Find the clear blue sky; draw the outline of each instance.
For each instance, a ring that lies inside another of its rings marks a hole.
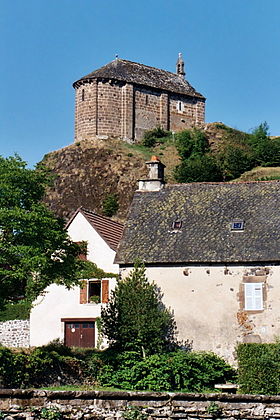
[[[268,122],[271,135],[280,135],[279,101],[280,91],[279,75],[280,71],[279,45],[280,41],[280,0],[274,0],[54,0],[0,0],[0,55],[1,59],[0,74],[1,85],[0,106],[0,154],[7,157],[17,151],[31,166],[42,159],[44,154],[73,143],[74,121],[74,92],[72,82],[114,59],[116,53],[122,58],[169,70],[174,72],[178,52],[183,52],[187,76],[191,84],[207,98],[206,109],[207,122],[220,121],[233,127],[248,131],[264,121]]]

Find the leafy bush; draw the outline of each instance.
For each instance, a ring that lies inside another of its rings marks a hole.
[[[16,303],[10,303],[6,305],[4,309],[0,312],[0,322],[10,320],[24,320],[29,318],[29,316],[31,308],[31,303],[27,301],[20,301]]]
[[[218,165],[223,175],[223,180],[230,180],[239,177],[243,173],[251,169],[256,165],[253,159],[252,153],[239,147],[230,144],[225,146],[223,150],[217,155],[217,159]]]
[[[183,161],[191,157],[194,158],[200,157],[209,151],[209,144],[206,136],[204,132],[197,129],[191,130],[185,130],[180,132],[176,134],[176,147],[180,156]]]
[[[262,344],[249,343],[251,344],[240,344],[237,348],[237,354],[239,369],[238,381],[240,386],[240,391],[244,393],[255,394],[268,394],[272,395],[280,393],[280,343]]]
[[[175,168],[174,175],[177,182],[218,182],[231,180],[238,177],[243,173],[259,165],[264,166],[280,166],[280,138],[271,139],[268,135],[268,127],[267,123],[262,123],[250,134],[236,130],[219,123],[215,126],[223,131],[223,135],[221,141],[217,142],[215,148],[211,149],[204,131],[196,129],[182,131],[176,134],[176,147],[182,162]]]
[[[108,194],[103,201],[102,205],[103,209],[103,214],[106,216],[110,217],[116,214],[118,210],[119,206],[118,202],[118,198],[116,194]]]
[[[217,182],[222,181],[222,174],[215,160],[212,156],[208,155],[202,155],[204,156],[194,158],[190,158],[182,161],[182,163],[175,168],[174,173],[175,180],[179,182]]]
[[[76,354],[69,348],[57,342],[53,342],[46,346],[35,348],[29,354],[25,351],[19,352],[13,352],[9,349],[4,347],[0,347],[0,383],[7,388],[15,387],[17,388],[45,386],[52,384],[60,384],[82,383],[89,375],[87,371],[87,367],[85,362],[87,355],[82,353],[80,355]]]
[[[170,132],[164,130],[160,127],[157,128],[152,130],[149,130],[145,132],[141,143],[142,143],[143,146],[151,148],[155,146],[158,143],[163,143],[166,139],[166,138],[170,136]]]
[[[98,376],[98,380],[102,385],[134,390],[175,391],[201,392],[207,390],[213,390],[215,382],[223,382],[235,379],[235,371],[222,359],[212,353],[204,352],[188,352],[179,350],[175,352],[158,354],[151,355],[142,360],[137,353],[126,352],[118,355],[111,363],[109,361],[101,367]]]

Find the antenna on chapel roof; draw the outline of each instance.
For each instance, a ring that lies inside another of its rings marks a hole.
[[[184,67],[184,63],[182,55],[182,53],[179,53],[178,59],[176,65],[176,71],[177,75],[178,75],[182,78],[184,79],[185,75]]]

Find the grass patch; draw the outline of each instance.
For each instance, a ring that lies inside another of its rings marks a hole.
[[[263,167],[257,166],[259,167],[254,168],[251,170],[244,173],[238,178],[230,182],[251,181],[261,181],[276,180],[280,179],[280,167]]]
[[[126,149],[128,153],[139,154],[140,154],[145,158],[143,159],[148,160],[151,156],[151,149],[140,144],[135,144],[123,143],[122,145],[123,149]]]

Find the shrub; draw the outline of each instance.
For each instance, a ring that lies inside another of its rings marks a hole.
[[[204,132],[197,129],[191,130],[185,130],[180,132],[176,134],[176,147],[179,155],[183,161],[191,157],[194,158],[200,157],[209,151],[209,144],[206,136]]]
[[[103,209],[103,214],[106,216],[110,217],[116,214],[118,210],[119,206],[118,202],[118,198],[116,194],[108,194],[103,201],[102,205]]]
[[[188,352],[179,350],[179,351],[169,353],[155,354],[141,359],[137,353],[126,352],[118,355],[113,362],[108,362],[101,367],[98,377],[99,382],[103,385],[116,387],[124,389],[139,390],[201,392],[214,389],[214,384],[218,382],[224,382],[235,379],[235,371],[222,359],[213,353],[203,352]]]
[[[225,146],[222,152],[217,155],[217,159],[218,165],[223,175],[223,180],[230,180],[239,177],[243,173],[253,168],[254,166],[254,162],[252,154],[248,151],[236,146],[230,144]]]
[[[29,318],[29,316],[31,308],[31,303],[27,301],[20,301],[16,303],[9,303],[5,306],[4,310],[0,311],[0,322],[10,320],[24,320]]]
[[[0,382],[3,386],[8,388],[13,387],[21,388],[21,387],[25,386],[27,378],[26,374],[25,365],[26,367],[27,356],[23,353],[17,353],[19,354],[14,353],[9,349],[4,347],[0,347]]]
[[[179,182],[186,182],[184,183],[193,182],[217,182],[222,181],[222,174],[215,160],[212,156],[208,155],[203,156],[194,158],[190,158],[182,161],[182,163],[175,168],[174,173],[175,180]]]
[[[157,128],[152,130],[149,130],[145,132],[141,143],[142,143],[143,146],[151,148],[155,146],[158,143],[162,143],[164,142],[166,138],[170,136],[170,132],[164,130],[160,127]]]
[[[262,344],[251,343],[249,344],[240,344],[237,348],[237,354],[239,369],[238,381],[240,386],[240,391],[244,393],[255,394],[269,394],[271,395],[280,393],[280,343]]]

